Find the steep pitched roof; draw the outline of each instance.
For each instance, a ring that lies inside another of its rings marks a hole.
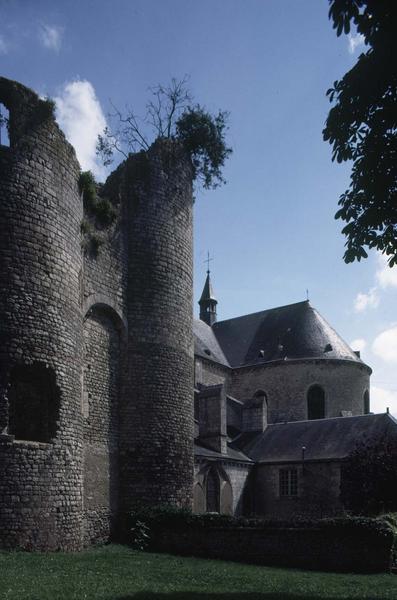
[[[397,421],[388,413],[373,415],[372,414],[352,417],[340,417],[334,418],[273,424],[269,425],[264,432],[257,435],[256,439],[245,439],[244,434],[234,440],[232,446],[248,455],[255,462],[293,462],[302,460],[302,447],[305,447],[305,460],[316,460],[341,459],[347,456],[354,448],[357,442],[361,440],[377,440],[392,437],[397,440]]]
[[[193,326],[194,340],[195,354],[197,355],[216,362],[224,366],[230,366],[219,344],[211,327],[201,320],[194,319]]]
[[[268,361],[310,358],[323,359],[342,359],[364,364],[354,352],[316,310],[307,301],[306,301],[263,311],[215,323],[212,328],[223,352],[231,366],[235,367],[252,364],[262,364]]]
[[[210,277],[210,273],[211,272],[207,271],[207,275],[203,290],[200,298],[199,303],[205,302],[209,300],[217,301],[214,295],[213,289]]]

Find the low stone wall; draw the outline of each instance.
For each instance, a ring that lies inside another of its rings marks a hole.
[[[335,525],[304,528],[291,528],[219,527],[208,528],[189,526],[182,531],[162,527],[154,533],[150,549],[154,551],[173,553],[188,556],[212,558],[272,566],[302,568],[307,569],[346,572],[388,572],[391,568],[391,559],[394,536],[392,530],[386,526],[372,529],[368,527]]]

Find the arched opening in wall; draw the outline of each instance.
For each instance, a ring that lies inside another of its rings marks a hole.
[[[363,409],[364,415],[366,415],[370,413],[370,399],[369,392],[367,389],[364,393],[363,400]]]
[[[119,498],[119,407],[121,362],[122,325],[118,316],[109,306],[97,304],[91,307],[84,322],[84,364],[82,410],[84,419],[84,490],[85,530],[86,540],[93,542],[107,541],[117,518]]]
[[[48,443],[52,441],[56,435],[59,415],[61,393],[56,384],[56,378],[54,370],[41,363],[35,363],[31,365],[18,365],[13,368],[10,375],[8,396],[9,410],[9,425],[8,430],[16,439]]]
[[[228,480],[224,479],[221,483],[220,504],[220,510],[221,514],[233,515],[233,492],[231,484]]]
[[[318,385],[313,385],[309,390],[307,396],[307,408],[308,420],[312,420],[321,419],[325,417],[325,395],[324,391],[322,387]]]
[[[206,512],[220,512],[220,479],[216,469],[212,467],[209,471],[207,475],[206,484]]]
[[[200,483],[196,482],[193,489],[193,512],[199,514],[205,512],[205,495],[202,487]]]
[[[10,146],[9,127],[9,112],[5,105],[0,102],[0,146],[4,146],[8,147]]]

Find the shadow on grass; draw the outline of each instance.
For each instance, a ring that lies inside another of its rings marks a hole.
[[[185,592],[158,593],[154,592],[142,592],[131,595],[117,597],[111,600],[241,600],[331,600],[351,600],[352,597],[328,598],[320,594],[310,595],[294,594],[283,592],[275,592],[259,593],[255,592],[217,593],[210,593],[190,592]],[[389,600],[386,598],[377,598],[377,600]]]

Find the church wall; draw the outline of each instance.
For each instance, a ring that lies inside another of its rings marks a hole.
[[[195,385],[200,384],[207,386],[210,385],[226,384],[226,392],[228,388],[230,376],[230,369],[219,364],[203,359],[197,356],[195,358]]]
[[[268,423],[284,421],[307,420],[307,393],[311,385],[317,384],[324,388],[325,394],[325,417],[336,417],[341,416],[341,411],[350,411],[352,415],[362,415],[364,410],[364,393],[369,387],[369,374],[367,368],[357,363],[346,361],[319,360],[301,361],[279,363],[249,368],[233,369],[229,390],[232,395],[244,401],[250,399],[258,390],[262,390],[266,393],[268,405]]]
[[[244,514],[245,502],[244,493],[245,495],[245,489],[250,471],[252,467],[249,465],[242,463],[226,463],[223,468],[229,477],[233,492],[233,513],[237,516]]]
[[[195,512],[206,512],[205,502],[206,490],[206,475],[211,467],[215,467],[220,474],[220,483],[229,483],[232,490],[232,502],[227,501],[227,506],[222,506],[222,494],[221,497],[221,503],[220,510],[221,514],[232,514],[239,516],[244,514],[246,501],[245,496],[245,492],[252,465],[248,464],[229,461],[225,460],[213,461],[208,461],[201,459],[196,459],[194,469],[194,479],[195,485],[200,485],[200,498],[198,503],[201,508]]]
[[[256,514],[275,519],[288,519],[302,516],[320,518],[342,514],[344,509],[339,500],[340,488],[340,463],[330,461],[326,462],[308,462],[303,466],[295,463],[287,464],[260,464],[256,467],[254,509]],[[289,496],[281,497],[279,485],[280,469],[296,469],[298,478],[298,491],[297,496]]]

